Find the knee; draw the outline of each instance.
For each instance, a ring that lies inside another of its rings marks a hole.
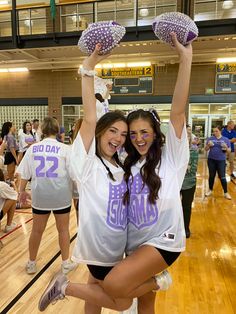
[[[115,278],[111,276],[108,274],[105,278],[103,282],[103,288],[107,294],[113,298],[117,299],[118,298],[127,298],[128,296],[127,286],[123,281],[118,278]]]

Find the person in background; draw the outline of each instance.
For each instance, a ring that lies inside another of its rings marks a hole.
[[[233,181],[233,183],[236,179],[236,177],[234,174],[234,166],[235,148],[236,136],[236,132],[234,129],[234,121],[230,120],[227,124],[225,128],[222,129],[222,136],[228,138],[230,142],[231,151],[228,153],[228,157],[230,168],[230,173],[231,181]]]
[[[61,251],[62,262],[61,269],[63,273],[67,273],[76,267],[75,263],[71,262],[69,258],[70,237],[69,230],[69,223],[72,195],[72,183],[69,174],[69,167],[70,147],[56,140],[56,136],[59,131],[59,127],[58,123],[54,118],[46,117],[42,124],[42,131],[44,138],[40,143],[36,143],[30,146],[16,171],[21,175],[20,191],[20,195],[19,199],[20,203],[24,203],[27,195],[25,190],[28,180],[31,180],[32,203],[33,219],[33,225],[29,241],[29,259],[26,265],[26,273],[33,274],[37,272],[36,260],[43,233],[46,227],[51,212],[53,212],[55,218],[58,235],[58,240]]]
[[[18,145],[16,141],[15,135],[16,129],[12,122],[5,122],[2,127],[2,137],[6,143],[7,146],[6,149],[4,164],[7,165],[7,174],[8,178],[7,179],[11,181],[14,181],[14,177],[15,169],[16,165],[18,165],[18,160],[17,155],[18,149]]]
[[[34,119],[32,122],[32,133],[34,137],[36,142],[37,142],[41,141],[42,134],[39,121],[38,119]]]
[[[4,152],[6,148],[6,142],[4,141],[2,141],[0,147],[0,169],[3,170],[4,168]]]
[[[209,137],[206,142],[205,151],[209,151],[208,156],[208,161],[207,159],[209,174],[209,190],[205,194],[206,197],[211,196],[212,194],[216,172],[218,173],[224,193],[224,197],[229,200],[231,200],[231,197],[227,190],[226,171],[226,153],[230,153],[231,147],[230,149],[231,144],[228,138],[222,136],[221,132],[220,127],[214,127],[213,130],[213,136]]]
[[[5,182],[3,171],[0,168],[0,228],[1,226],[1,221],[4,215],[7,214],[7,221],[6,225],[4,229],[4,232],[9,232],[16,228],[16,223],[13,222],[13,219],[16,207],[17,197],[18,199],[18,193],[14,190],[15,189]]]
[[[193,135],[191,131],[191,126],[187,124],[187,133],[189,142],[190,156],[188,165],[180,193],[181,193],[181,197],[184,219],[186,238],[189,238],[191,233],[190,232],[190,228],[189,228],[191,216],[192,204],[193,201],[196,188],[196,184],[197,180],[196,177],[198,162],[199,153],[198,150],[198,144],[196,144],[200,142],[193,139]]]
[[[65,139],[65,128],[63,126],[59,126],[59,131],[56,137],[57,141],[62,142],[60,143],[64,143]],[[54,116],[53,118],[58,121],[57,119],[58,118]]]
[[[111,79],[105,79],[95,76],[94,81],[94,88],[96,101],[96,105],[97,119],[98,119],[102,116],[109,111],[109,104],[108,100],[111,98],[110,93],[112,89],[112,85],[113,83]]]
[[[33,135],[32,130],[32,126],[30,122],[29,121],[25,121],[23,124],[22,132],[20,133],[19,138],[19,149],[18,160],[18,164],[21,161],[26,151],[32,144],[36,142],[35,138]]]

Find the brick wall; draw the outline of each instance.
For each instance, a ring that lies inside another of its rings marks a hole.
[[[61,97],[76,97],[81,96],[81,89],[80,78],[78,75],[76,70],[66,71],[50,71],[42,70],[40,71],[31,71],[28,73],[0,73],[0,98],[28,98],[47,97],[49,104],[49,113],[57,117],[60,122],[61,117]],[[192,70],[190,94],[205,94],[205,87],[214,88],[215,72],[215,65],[193,65]],[[157,72],[154,87],[154,95],[172,95],[176,78],[178,65],[168,65],[164,67],[157,68]]]

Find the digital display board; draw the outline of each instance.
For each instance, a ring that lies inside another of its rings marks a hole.
[[[217,64],[216,67],[216,71],[215,88],[215,92],[218,93],[236,93],[236,63],[231,63],[233,64]]]
[[[113,80],[113,85],[112,89],[111,94],[118,95],[136,95],[153,94],[153,86],[154,66],[149,66],[147,67],[130,67],[120,68],[104,69],[100,69],[101,73],[100,73],[103,78],[108,78]]]

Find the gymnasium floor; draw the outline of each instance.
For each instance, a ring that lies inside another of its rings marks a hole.
[[[169,270],[173,279],[173,286],[166,292],[158,292],[156,300],[156,313],[169,314],[203,314],[207,313],[216,314],[231,314],[236,313],[236,233],[235,229],[236,223],[236,185],[229,183],[228,188],[232,197],[232,201],[224,199],[218,178],[215,184],[213,197],[205,198],[204,193],[207,186],[207,168],[205,160],[200,160],[198,171],[198,181],[191,223],[191,238],[187,240],[186,250]],[[26,275],[24,268],[28,255],[28,239],[32,224],[32,217],[30,209],[17,211],[14,219],[18,224],[18,228],[11,233],[5,234],[0,230],[0,238],[5,246],[0,251],[0,313],[29,314],[40,313],[37,308],[37,304],[42,292],[53,274],[59,270],[61,261],[58,251],[57,234],[54,219],[52,214],[43,237],[37,261],[39,271],[35,276]],[[69,298],[48,307],[45,313],[55,313],[60,314],[65,313],[78,314],[83,313],[83,301],[77,299]],[[86,282],[87,270],[85,266],[81,265],[67,276],[73,281]],[[76,232],[76,221],[75,210],[71,211],[71,227],[72,249],[74,244],[73,238]],[[104,309],[103,314],[113,314],[118,312]],[[5,224],[5,219],[2,219],[2,230]]]

